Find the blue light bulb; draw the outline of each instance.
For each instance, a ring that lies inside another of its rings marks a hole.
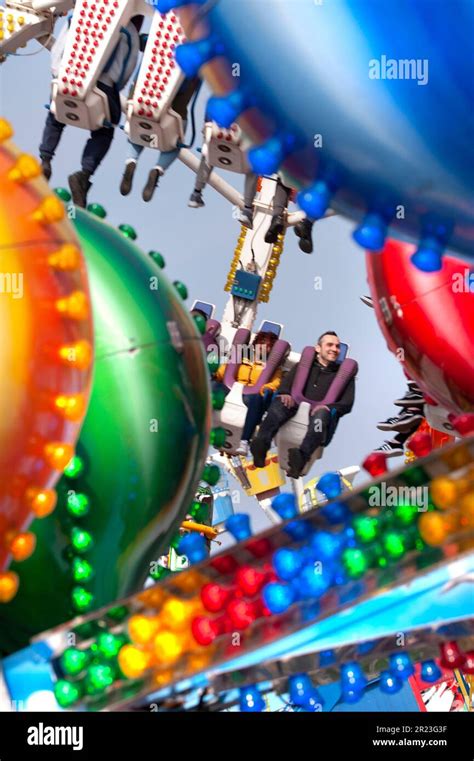
[[[179,543],[177,550],[179,555],[185,555],[190,563],[190,564],[197,563],[203,560],[208,556],[208,552],[206,544],[205,538],[199,534],[193,532],[184,536]]]
[[[334,663],[335,663],[335,655],[334,651],[329,649],[330,650],[324,650],[319,653],[319,667],[325,667]]]
[[[316,558],[322,561],[333,561],[339,557],[343,548],[343,539],[340,535],[321,530],[314,533],[310,540],[310,547],[314,550]]]
[[[286,534],[290,536],[293,541],[298,542],[304,541],[310,537],[313,532],[313,528],[311,524],[308,520],[298,519],[287,524],[283,529]]]
[[[316,485],[317,490],[321,492],[329,499],[334,499],[340,495],[342,491],[342,485],[340,475],[336,472],[329,472],[320,477]]]
[[[367,683],[367,680],[360,665],[356,662],[350,662],[341,665],[340,673],[341,675],[341,686],[343,690],[359,692],[363,691]]]
[[[285,581],[288,581],[292,579],[298,574],[301,569],[302,563],[300,553],[299,551],[289,548],[279,548],[274,554],[272,560],[272,564],[279,578]]]
[[[291,586],[275,582],[271,582],[264,587],[262,594],[265,605],[273,614],[281,613],[287,610],[296,598],[295,592]]]
[[[301,706],[309,696],[314,689],[314,687],[310,678],[306,673],[300,673],[302,674],[297,674],[289,678],[288,683],[290,700],[296,705]]]
[[[342,697],[344,702],[349,703],[356,703],[360,701],[363,695],[363,690],[357,690],[349,688],[347,689],[342,689]]]
[[[421,670],[420,674],[423,681],[428,682],[435,682],[442,676],[442,672],[434,660],[425,660],[421,665]]]
[[[252,534],[249,515],[244,513],[237,513],[228,517],[225,523],[226,528],[237,541],[242,541],[250,537]]]
[[[318,599],[329,589],[332,579],[332,574],[328,567],[317,562],[305,565],[295,580],[295,584],[299,591],[301,597],[305,598]]]
[[[380,251],[384,245],[387,232],[387,224],[385,219],[379,213],[368,213],[365,217],[359,227],[353,233],[354,240],[362,247],[371,251]]]
[[[310,187],[300,192],[297,197],[297,202],[300,207],[310,219],[314,220],[323,218],[329,206],[331,199],[331,190],[327,183],[323,180],[319,180]]]
[[[337,525],[346,522],[351,519],[352,515],[348,506],[344,503],[335,501],[321,507],[319,513],[332,525]]]
[[[380,674],[380,690],[387,694],[394,694],[400,691],[403,687],[403,683],[401,679],[389,671],[382,671]]]
[[[298,510],[295,497],[293,494],[287,493],[281,493],[272,500],[271,507],[279,516],[283,520],[287,520],[293,518],[298,514]]]
[[[240,689],[240,697],[239,704],[241,712],[261,712],[266,708],[266,704],[259,691],[255,685],[249,685]]]
[[[390,655],[389,660],[389,671],[400,679],[405,680],[414,673],[415,669],[408,654],[403,652]]]

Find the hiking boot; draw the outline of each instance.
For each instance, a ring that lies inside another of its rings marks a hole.
[[[129,194],[132,188],[133,179],[137,164],[135,160],[130,160],[126,162],[126,163],[122,179],[120,186],[120,191],[121,195],[125,196]]]
[[[89,173],[81,170],[74,173],[68,177],[68,182],[72,197],[72,202],[77,206],[81,208],[86,208],[87,200],[87,195],[91,185],[89,178]]]

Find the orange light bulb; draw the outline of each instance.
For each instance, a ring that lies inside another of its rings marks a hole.
[[[24,561],[32,555],[36,546],[36,535],[30,532],[21,532],[16,534],[9,544],[9,550],[14,560],[18,562]]]
[[[86,401],[84,395],[80,394],[73,395],[59,395],[54,401],[54,406],[62,415],[66,419],[72,422],[77,422],[81,420],[84,415],[86,407]]]
[[[38,160],[34,157],[27,154],[21,154],[18,158],[15,164],[8,173],[8,179],[15,182],[24,182],[39,176],[41,173],[41,168]]]
[[[65,210],[64,206],[57,196],[50,195],[42,200],[39,206],[33,214],[33,219],[38,222],[44,224],[48,224],[61,221],[65,216]]]
[[[456,482],[445,476],[441,476],[432,480],[430,486],[430,490],[433,501],[437,507],[444,510],[451,507],[456,503],[458,494],[457,486]]]
[[[13,130],[9,122],[4,119],[0,119],[0,143],[5,141],[13,136]]]
[[[0,603],[7,603],[11,601],[18,591],[19,583],[19,576],[14,572],[8,571],[6,572],[0,573]]]
[[[71,460],[74,454],[74,448],[71,444],[63,443],[53,442],[46,445],[44,449],[45,459],[51,467],[58,471],[63,471]]]
[[[62,271],[71,271],[75,270],[80,266],[81,260],[81,256],[79,248],[73,244],[65,244],[47,258],[49,265],[55,269]]]
[[[81,370],[87,370],[91,365],[93,357],[93,352],[92,345],[87,340],[81,340],[73,344],[62,346],[59,350],[59,357],[64,363]]]
[[[57,493],[53,490],[30,487],[26,493],[26,501],[30,508],[37,518],[41,518],[45,517],[53,512],[56,506],[57,500]]]
[[[67,317],[74,320],[84,320],[88,318],[89,311],[88,302],[86,295],[83,291],[75,291],[70,296],[56,300],[56,309],[62,314]]]

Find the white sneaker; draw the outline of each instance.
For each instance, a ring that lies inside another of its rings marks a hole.
[[[236,450],[236,454],[247,457],[249,453],[249,445],[247,441],[243,440],[241,440],[239,445],[237,449]]]

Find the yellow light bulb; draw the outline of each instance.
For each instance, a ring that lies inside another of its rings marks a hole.
[[[59,395],[54,401],[54,405],[64,418],[72,422],[77,422],[82,419],[85,413],[86,405],[86,401],[84,395],[80,394],[76,394],[74,395]]]
[[[20,26],[23,26],[25,22],[25,18],[23,16],[19,16],[17,21]]]
[[[30,508],[37,518],[41,518],[45,517],[53,512],[56,506],[57,500],[57,493],[53,490],[30,487],[26,493],[26,501]]]
[[[433,501],[437,507],[444,510],[451,507],[456,503],[458,495],[457,484],[449,478],[444,476],[440,476],[432,480],[430,486],[430,490]]]
[[[155,637],[153,642],[154,646],[154,654],[159,664],[172,664],[176,662],[182,654],[183,649],[180,637],[169,631],[160,631]]]
[[[460,511],[462,518],[462,523],[467,526],[474,527],[474,492],[469,493],[462,497],[460,504]]]
[[[37,158],[27,154],[22,154],[17,160],[15,164],[8,173],[8,179],[17,182],[24,182],[39,176],[41,173],[41,168]]]
[[[59,357],[64,363],[81,370],[87,370],[91,365],[93,357],[93,352],[92,345],[87,340],[81,340],[76,343],[62,346],[59,350]]]
[[[121,670],[126,677],[132,679],[142,677],[149,665],[151,657],[150,654],[132,645],[127,644],[122,647],[118,655],[118,664]]]
[[[187,601],[187,602],[174,598],[170,598],[164,605],[160,614],[160,618],[164,625],[175,631],[181,631],[187,628],[191,619],[194,614],[194,605]]]
[[[68,318],[80,321],[84,320],[88,317],[89,311],[88,301],[86,295],[83,291],[75,291],[70,296],[57,300],[56,307],[59,312]]]
[[[19,576],[14,572],[8,571],[6,572],[0,572],[0,603],[7,603],[11,601],[18,591],[19,583]]]
[[[45,458],[48,463],[54,470],[63,471],[71,460],[74,454],[74,447],[70,444],[55,442],[53,442],[46,445],[44,449]]]
[[[156,634],[159,627],[159,623],[155,618],[138,614],[131,617],[128,622],[128,630],[130,637],[135,644],[140,645],[148,645]]]
[[[48,262],[51,267],[61,271],[71,271],[75,270],[80,266],[81,260],[81,254],[79,248],[73,244],[64,244],[63,246],[48,257]]]
[[[33,214],[33,219],[38,222],[45,224],[47,224],[61,221],[65,216],[65,210],[64,206],[57,196],[52,196],[52,195],[43,199],[39,206]]]
[[[16,562],[24,561],[32,555],[36,546],[36,535],[30,532],[20,532],[15,535],[9,543],[9,551]]]
[[[9,122],[4,119],[0,119],[0,143],[10,138],[13,134],[13,130]]]

